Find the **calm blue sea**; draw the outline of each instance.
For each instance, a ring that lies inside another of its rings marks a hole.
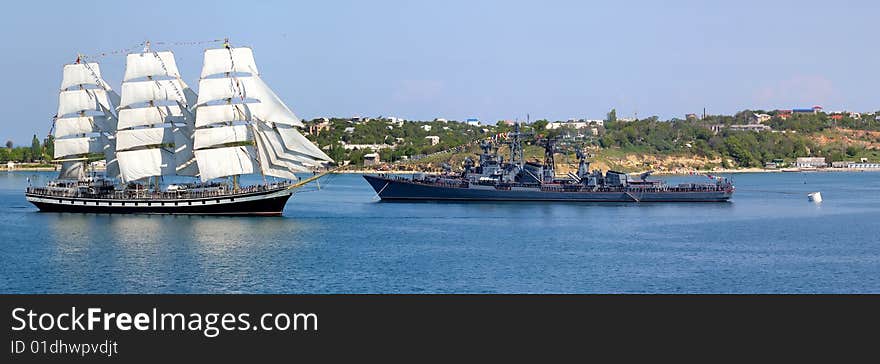
[[[360,175],[339,175],[323,182],[323,190],[296,193],[280,218],[69,214],[39,213],[22,196],[29,176],[37,185],[52,177],[53,173],[3,172],[0,176],[0,293],[573,293],[880,293],[880,173],[800,173],[744,174],[734,176],[738,190],[731,203],[704,204],[453,203],[381,203]],[[806,192],[821,191],[825,200],[820,206],[807,201]],[[675,177],[668,180],[677,181],[695,178]]]

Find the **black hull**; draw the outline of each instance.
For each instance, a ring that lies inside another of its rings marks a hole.
[[[128,214],[187,214],[210,215],[257,215],[278,216],[282,214],[284,206],[293,193],[285,188],[281,189],[242,194],[235,194],[201,198],[157,199],[114,199],[62,197],[28,193],[25,197],[42,212],[54,212]]]
[[[716,191],[691,191],[681,192],[659,191],[644,192],[632,191],[611,191],[607,192],[593,191],[575,191],[569,192],[520,189],[521,190],[446,186],[417,183],[400,179],[369,175],[363,175],[383,201],[512,201],[583,202],[727,202],[731,197],[734,190]]]

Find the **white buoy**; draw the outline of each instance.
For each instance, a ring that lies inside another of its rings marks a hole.
[[[822,201],[822,196],[820,192],[813,192],[806,195],[808,196],[808,200],[815,203],[821,203]]]

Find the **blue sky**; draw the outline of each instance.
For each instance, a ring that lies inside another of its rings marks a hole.
[[[682,117],[690,112],[730,113],[747,108],[789,108],[819,104],[830,110],[880,110],[880,50],[876,27],[880,5],[870,1],[605,1],[326,1],[268,2],[123,1],[91,2],[84,0],[60,2],[22,1],[6,4],[0,63],[4,69],[6,116],[0,137],[27,145],[32,134],[45,135],[55,112],[62,65],[75,59],[76,52],[91,54],[129,48],[145,40],[179,42],[231,37],[233,44],[252,46],[265,79],[299,116],[308,119],[321,116],[395,116],[413,119],[448,118],[462,120],[473,116],[490,123],[502,119],[536,119],[601,118],[612,107],[622,116]],[[196,87],[204,46],[173,47],[185,81]],[[100,58],[105,77],[118,91],[124,64],[122,55]]]

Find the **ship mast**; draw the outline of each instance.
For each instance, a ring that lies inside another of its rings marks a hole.
[[[85,177],[85,165],[90,154],[103,154],[107,164],[107,176],[114,177],[115,159],[112,146],[115,129],[115,116],[111,111],[118,102],[118,96],[101,77],[98,63],[83,62],[82,55],[78,55],[75,62],[64,66],[62,84],[60,89],[58,110],[53,120],[52,130],[55,142],[54,160],[62,162],[62,168],[58,178],[79,180]]]
[[[150,42],[145,40],[142,52],[127,54],[122,89],[122,99],[120,103],[116,149],[123,182],[146,180],[147,186],[160,191],[162,177],[166,175],[196,176],[199,172],[193,162],[194,156],[192,150],[192,128],[194,117],[189,109],[197,96],[181,78],[172,51],[152,51]]]
[[[513,132],[508,133],[509,140],[505,142],[509,146],[511,159],[510,163],[517,166],[522,169],[524,162],[522,143],[523,137],[531,134],[529,133],[524,133],[520,131],[520,127],[519,123],[516,123]]]
[[[294,180],[298,179],[293,172],[305,172],[332,160],[316,146],[295,129],[304,126],[301,121],[261,79],[251,49],[244,47],[232,47],[227,40],[221,48],[206,50],[199,85],[200,92],[195,111],[196,117],[194,139],[194,150],[202,182],[224,177],[232,177],[233,188],[238,189],[241,175],[246,174],[261,173],[266,184],[265,176],[270,176]]]

